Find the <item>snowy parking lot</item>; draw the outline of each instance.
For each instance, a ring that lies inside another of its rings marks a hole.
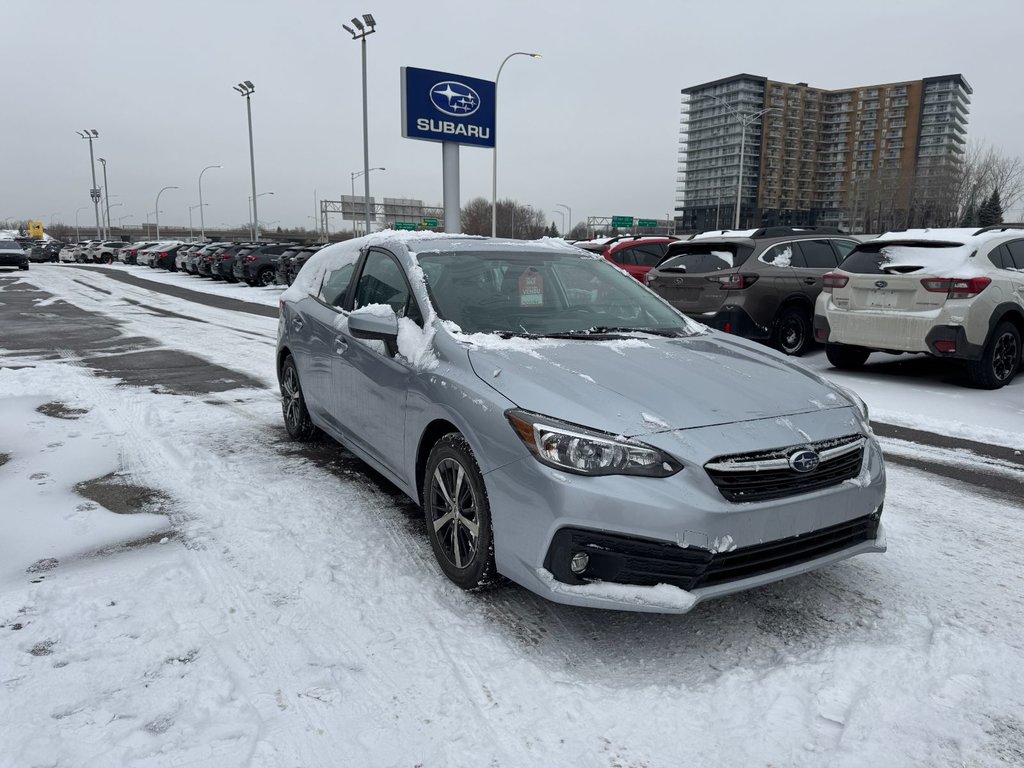
[[[874,357],[862,373],[834,375],[819,351],[804,362],[859,392],[870,405],[890,461],[885,516],[890,550],[707,604],[684,616],[641,615],[555,606],[514,585],[476,596],[463,593],[441,577],[416,506],[336,445],[293,445],[283,430],[273,367],[275,317],[160,292],[170,286],[274,309],[279,289],[220,285],[140,268],[113,268],[135,280],[114,280],[109,270],[44,265],[25,274],[0,273],[0,522],[0,766],[673,766],[714,763],[727,766],[999,766],[1024,764],[1024,526],[1020,490],[1024,477],[1024,376],[996,393],[973,390],[932,361]]]

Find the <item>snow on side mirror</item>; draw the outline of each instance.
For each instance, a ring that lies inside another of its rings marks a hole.
[[[398,317],[390,305],[374,304],[354,310],[350,313],[348,319],[348,327],[350,332],[355,338],[395,343],[398,335]]]

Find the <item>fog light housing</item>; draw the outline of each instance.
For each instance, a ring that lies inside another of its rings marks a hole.
[[[585,572],[589,564],[589,554],[582,552],[576,552],[573,556],[570,562],[570,569],[573,574],[580,575]]]
[[[956,353],[956,340],[936,340],[933,345],[937,351],[943,353]]]

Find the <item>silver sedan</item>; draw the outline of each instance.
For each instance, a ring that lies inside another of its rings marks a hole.
[[[285,425],[292,438],[303,440],[323,430],[421,504],[433,552],[444,575],[466,590],[487,587],[500,574],[554,601],[577,605],[659,612],[685,612],[703,599],[743,590],[818,568],[857,554],[886,550],[881,520],[885,482],[882,457],[862,401],[763,346],[708,329],[688,319],[608,261],[557,241],[530,242],[387,232],[325,248],[310,259],[281,299],[277,356]]]

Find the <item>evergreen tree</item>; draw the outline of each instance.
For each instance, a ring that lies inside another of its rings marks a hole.
[[[963,213],[959,223],[959,226],[964,228],[975,227],[977,226],[978,216],[978,212],[975,200],[972,198],[969,202]]]
[[[998,188],[995,188],[989,201],[989,211],[992,219],[991,224],[999,224],[1003,223],[1003,215],[1004,213],[1001,201]]]

